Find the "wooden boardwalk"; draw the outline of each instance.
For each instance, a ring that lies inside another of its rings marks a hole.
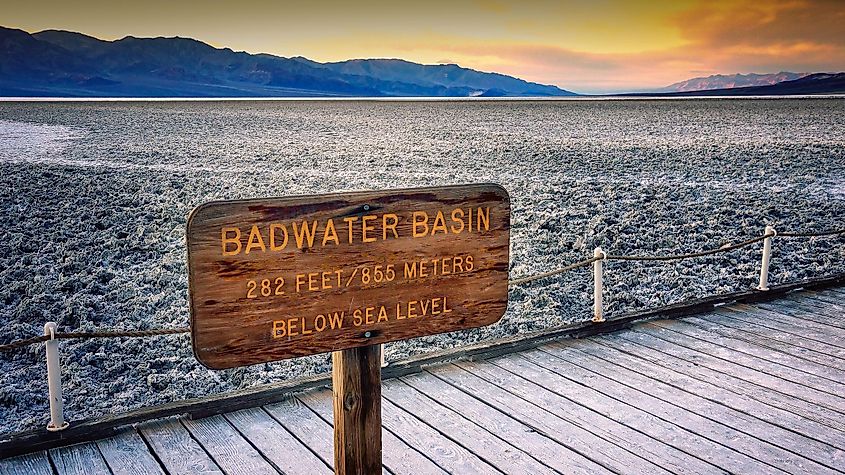
[[[728,305],[713,312],[672,320],[652,320],[615,333],[578,340],[565,339],[492,359],[441,364],[419,373],[383,382],[383,417],[384,473],[401,474],[678,473],[845,473],[845,289],[799,292],[769,303]],[[321,389],[300,394],[274,404],[197,420],[181,417],[151,421],[127,428],[112,438],[0,460],[0,474],[50,474],[137,473],[316,474],[333,472],[331,391]]]

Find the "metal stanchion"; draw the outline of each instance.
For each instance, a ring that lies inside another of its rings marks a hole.
[[[769,290],[768,283],[768,272],[771,255],[772,239],[776,234],[775,229],[771,226],[766,226],[765,231],[765,235],[772,235],[765,238],[763,242],[764,243],[763,248],[762,261],[759,286],[757,288],[758,290],[765,291]]]
[[[603,311],[603,300],[602,296],[603,286],[603,262],[605,254],[600,247],[594,248],[594,257],[598,259],[593,262],[594,286],[594,313],[592,322],[604,322]]]
[[[45,342],[50,413],[50,421],[47,427],[47,431],[59,431],[67,428],[69,424],[64,420],[63,411],[63,404],[61,380],[61,370],[59,360],[59,355],[58,340],[54,339],[57,326],[56,322],[47,322],[44,328],[45,336],[50,336],[49,340]]]

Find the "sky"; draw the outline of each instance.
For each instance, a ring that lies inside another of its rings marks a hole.
[[[399,58],[427,64],[453,63],[479,70],[498,72],[583,93],[601,93],[659,88],[685,79],[712,74],[845,71],[845,0],[669,1],[603,0],[581,1],[428,0],[424,1],[313,1],[292,3],[268,0],[146,0],[138,3],[109,0],[3,0],[0,25],[33,32],[49,29],[76,31],[111,41],[130,35],[138,37],[173,36],[191,37],[215,46],[256,53],[306,57],[321,62],[360,58]]]

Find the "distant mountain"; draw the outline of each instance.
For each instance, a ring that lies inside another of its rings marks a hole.
[[[730,88],[695,91],[659,93],[640,93],[618,94],[618,96],[641,97],[673,97],[696,96],[761,96],[845,94],[845,72],[837,73],[814,73],[795,80],[786,81],[771,85]]]
[[[764,86],[776,84],[781,82],[795,80],[808,75],[809,73],[781,72],[772,74],[755,74],[713,75],[706,77],[698,77],[672,84],[654,92],[681,92],[696,91],[716,89],[725,89],[741,87]]]
[[[845,72],[838,73],[817,73],[808,75],[796,80],[786,81],[772,85],[709,90],[701,91],[693,91],[681,93],[673,93],[667,94],[675,96],[743,96],[766,95],[808,95],[831,94],[845,94]]]
[[[0,96],[139,97],[301,97],[420,96],[456,97],[493,95],[500,96],[567,96],[575,94],[556,87],[538,84],[495,73],[485,73],[453,65],[423,65],[395,59],[356,60],[334,63],[320,63],[303,58],[287,58],[266,54],[251,54],[213,47],[205,43],[189,38],[137,38],[130,36],[114,41],[106,41],[78,33],[50,30],[32,34],[19,30],[0,27]]]

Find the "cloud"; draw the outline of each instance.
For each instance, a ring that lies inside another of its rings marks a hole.
[[[744,2],[712,1],[695,4],[679,13],[674,13],[666,18],[666,27],[678,29],[683,44],[632,53],[602,53],[577,51],[561,46],[545,44],[477,43],[457,42],[451,49],[467,57],[484,57],[489,63],[493,57],[499,62],[493,65],[503,71],[585,92],[601,92],[659,87],[695,76],[723,73],[776,72],[787,70],[796,72],[845,71],[845,1],[827,1],[775,0],[770,2]]]

